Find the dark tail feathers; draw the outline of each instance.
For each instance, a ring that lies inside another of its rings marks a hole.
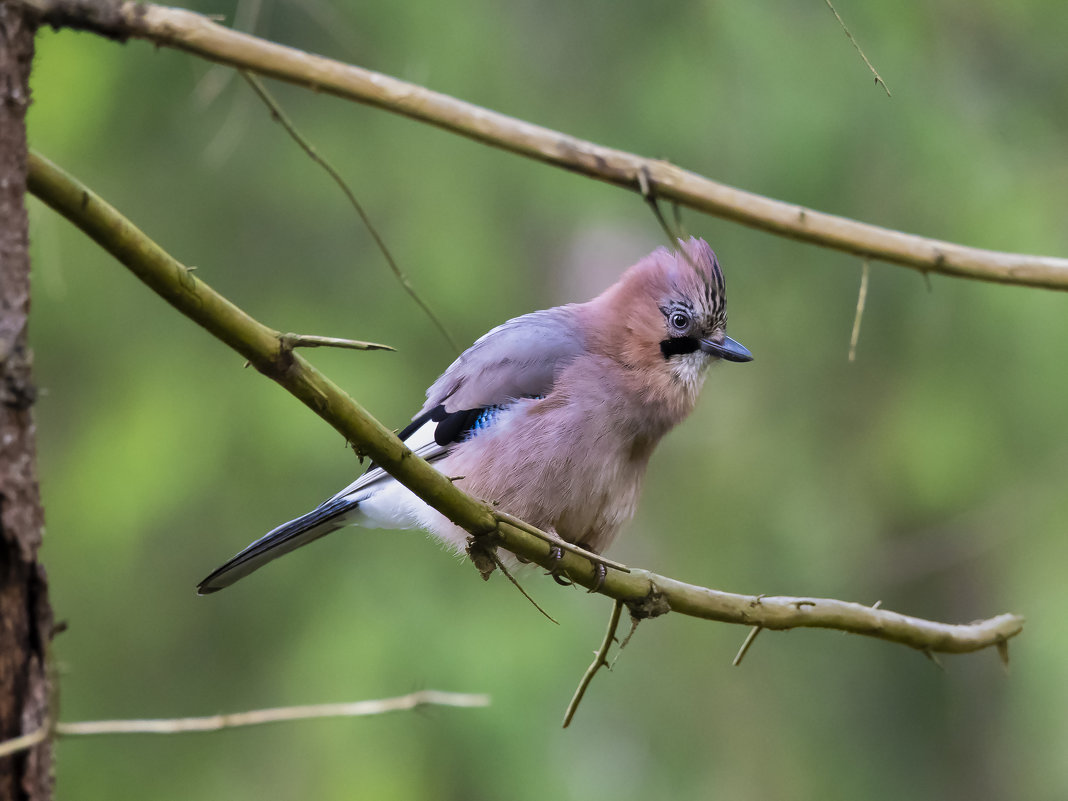
[[[251,544],[213,572],[198,584],[197,591],[199,595],[206,595],[222,589],[253,572],[268,562],[315,540],[344,526],[343,515],[358,506],[358,501],[342,497],[329,500],[307,514],[281,525]]]

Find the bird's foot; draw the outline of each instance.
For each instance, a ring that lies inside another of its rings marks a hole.
[[[556,569],[562,560],[564,553],[563,549],[557,545],[551,545],[549,555],[551,562],[547,574],[558,584],[562,586],[573,586],[575,582],[569,575]],[[607,575],[607,566],[601,562],[590,560],[594,570],[594,584],[587,592],[592,593],[599,592],[604,586]],[[595,556],[595,552],[589,551]]]
[[[608,567],[604,562],[600,561],[601,557],[593,547],[581,543],[579,547],[583,549],[586,553],[594,572],[594,585],[588,589],[588,593],[592,593],[599,592],[604,586],[607,577]]]

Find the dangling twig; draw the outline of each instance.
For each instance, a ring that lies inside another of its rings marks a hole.
[[[640,194],[652,211],[656,219],[666,236],[670,245],[674,248],[678,240],[682,238],[680,230],[675,230],[669,225],[660,208],[652,180],[647,169],[642,168],[637,174]],[[676,220],[682,221],[678,210],[678,204],[674,204],[676,211]]]
[[[487,549],[486,552],[496,564],[502,573],[538,611],[553,623],[559,625],[558,621],[550,615],[534,600],[511,574],[507,569],[496,553],[496,549]]]
[[[297,130],[281,108],[256,76],[245,70],[240,70],[241,74],[268,108],[273,118],[280,123],[290,136],[305,152],[310,158],[324,169],[341,189],[361,219],[397,279],[405,290],[423,311],[443,336],[454,352],[460,354],[460,349],[442,322],[423,299],[419,296],[407,275],[400,269],[384,241],[349,187],[340,175]]]
[[[675,230],[670,226],[663,214],[656,195],[653,182],[646,167],[642,167],[637,174],[640,193],[652,212],[667,238],[669,246],[678,250],[703,283],[707,285],[708,279],[704,272],[698,267],[685,247],[679,246],[686,238],[682,229],[680,208],[678,203],[673,203],[674,216],[676,223]]]
[[[860,287],[859,289],[854,322],[851,335],[848,359],[851,362],[855,361],[856,349],[858,341],[862,318],[864,312],[870,269],[869,262],[865,259],[863,263]]]
[[[735,657],[732,663],[733,666],[739,666],[750,648],[753,642],[763,629],[763,627],[758,625],[751,629]]]
[[[892,96],[889,88],[878,72],[869,60],[860,47],[830,0],[825,0],[827,4],[842,28],[851,43],[875,77],[875,83],[882,86],[888,97]]]

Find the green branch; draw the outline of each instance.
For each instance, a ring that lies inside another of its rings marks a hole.
[[[572,548],[559,559],[552,536],[505,515],[463,493],[448,479],[415,454],[336,385],[285,344],[285,336],[261,324],[200,280],[100,197],[37,153],[29,154],[29,190],[84,231],[175,308],[244,356],[253,366],[297,397],[345,438],[430,505],[478,538],[480,548],[498,545],[527,560],[561,571],[578,583],[627,604],[633,617],[647,618],[673,611],[704,619],[775,629],[802,627],[831,628],[900,643],[927,652],[968,652],[996,645],[1001,653],[1007,640],[1022,631],[1023,618],[1009,614],[962,626],[923,620],[872,607],[830,599],[752,596],[720,592],[642,570],[630,570],[604,559],[609,571],[600,585],[593,556]]]

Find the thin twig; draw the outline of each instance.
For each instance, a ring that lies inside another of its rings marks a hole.
[[[540,613],[553,623],[559,625],[558,621],[546,612],[526,591],[518,581],[514,578],[500,559],[495,548],[486,551],[501,572]]]
[[[55,724],[54,731],[57,736],[74,736],[120,734],[167,734],[214,731],[272,723],[325,718],[369,716],[414,709],[423,706],[484,707],[490,704],[489,695],[457,693],[432,690],[424,690],[393,698],[342,703],[271,708],[201,717],[154,719],[127,719],[72,722]],[[51,733],[46,725],[28,734],[0,743],[0,758],[28,749],[48,738]]]
[[[401,443],[397,437],[298,353],[291,353],[280,370],[280,334],[252,318],[186,269],[98,195],[33,150],[28,155],[28,189],[75,224],[175,308],[249,360],[261,372],[278,383],[426,503],[478,538],[492,533],[504,549],[549,569],[559,568],[577,583],[628,604],[655,607],[658,614],[671,611],[700,618],[779,630],[802,627],[829,628],[882,639],[925,651],[964,653],[992,647],[1021,633],[1024,618],[1009,613],[967,624],[941,623],[834,599],[755,596],[730,593],[691,584],[643,570],[617,567],[602,577],[591,562],[597,555],[566,551],[559,560],[545,547],[547,534],[533,534],[533,527],[517,525],[487,504],[474,499]]]
[[[860,286],[858,296],[854,321],[851,335],[849,352],[848,357],[849,362],[855,362],[856,349],[859,338],[860,328],[865,306],[869,277],[869,263],[866,258],[863,263]]]
[[[49,726],[46,724],[27,734],[4,741],[0,743],[0,759],[8,756],[32,748],[49,738]]]
[[[678,233],[671,228],[663,215],[655,196],[649,194],[645,199],[666,236],[670,245],[674,247],[676,243],[681,237]]]
[[[681,237],[679,232],[670,227],[660,208],[651,177],[648,170],[643,170],[638,173],[639,192],[649,207],[672,248]],[[679,204],[674,204],[677,213]]]
[[[494,513],[498,520],[516,527],[554,546],[582,557],[596,564],[600,564],[618,571],[626,573],[631,571],[626,565],[607,558],[568,542],[558,537],[549,534],[526,522],[505,512],[495,510]]]
[[[427,705],[462,707],[484,707],[490,704],[489,696],[482,694],[468,694],[426,690],[392,698],[342,703],[272,708],[202,717],[110,720],[59,723],[55,729],[59,736],[83,735],[205,732],[279,722],[325,718],[367,716],[412,709]]]
[[[735,657],[732,663],[733,666],[739,666],[756,638],[763,629],[763,627],[758,625],[753,627],[750,631],[747,636]]]
[[[704,271],[699,268],[684,245],[684,236],[681,227],[681,213],[678,203],[673,203],[674,215],[677,224],[675,230],[669,225],[661,209],[654,189],[654,185],[648,170],[643,170],[638,173],[639,188],[640,192],[667,238],[669,246],[680,253],[701,281],[707,286],[708,279]]]
[[[689,239],[689,234],[683,222],[681,207],[678,202],[672,202],[672,208],[675,225],[675,231],[677,231],[680,239]]]
[[[615,638],[623,606],[623,601],[617,599],[614,603],[605,637],[591,664],[587,669],[578,686],[566,710],[562,727],[567,728],[571,722],[583,697],[593,678],[600,668],[608,666],[607,655]]]
[[[875,82],[883,87],[888,97],[891,97],[891,91],[883,79],[864,53],[837,11],[830,0],[825,0],[847,37],[874,76]]]
[[[314,162],[320,165],[341,189],[365,225],[398,281],[409,295],[423,311],[443,336],[448,344],[456,354],[460,354],[460,349],[442,322],[416,291],[409,278],[399,267],[385,243],[345,180],[339,174],[298,131],[281,108],[258,78],[247,70],[241,69],[240,73],[270,110],[272,117],[279,122],[290,136]]]
[[[378,350],[395,351],[395,348],[388,345],[354,340],[312,335],[301,335],[293,333],[287,333],[282,336],[282,345],[291,350],[297,348],[328,347],[369,351]]]

